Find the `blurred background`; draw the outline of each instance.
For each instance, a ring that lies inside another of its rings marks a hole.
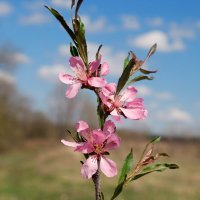
[[[65,147],[60,143],[60,139],[68,137],[66,129],[74,131],[74,123],[81,119],[86,121],[93,127],[97,127],[96,106],[95,96],[89,91],[80,91],[77,97],[71,100],[65,99],[65,93],[67,86],[59,82],[57,73],[70,71],[68,61],[70,40],[68,36],[60,25],[43,5],[48,5],[60,11],[69,23],[71,14],[70,8],[71,0],[0,0],[0,200],[28,200],[54,199],[58,200],[75,199],[93,199],[93,184],[80,178],[80,161],[82,156]],[[199,61],[200,43],[200,2],[196,0],[188,1],[160,1],[130,0],[122,1],[106,0],[98,1],[86,0],[80,10],[80,14],[85,25],[90,59],[92,61],[99,45],[103,44],[102,52],[103,60],[108,62],[110,66],[110,74],[106,77],[109,82],[116,82],[122,71],[124,58],[131,49],[139,58],[144,59],[150,47],[156,42],[158,46],[157,51],[145,65],[146,69],[158,70],[153,81],[142,81],[134,85],[138,90],[138,97],[144,98],[145,105],[149,112],[148,119],[142,121],[124,120],[118,126],[119,133],[123,139],[121,148],[111,155],[120,168],[127,153],[133,148],[135,160],[139,157],[146,143],[152,136],[162,135],[162,141],[156,149],[170,154],[169,162],[174,162],[180,165],[180,169],[159,174],[150,175],[126,188],[126,191],[119,199],[198,200],[200,199],[200,174],[199,170],[200,162],[200,85],[199,77],[200,71]],[[111,196],[116,178],[106,180],[103,176],[102,186],[106,196]]]

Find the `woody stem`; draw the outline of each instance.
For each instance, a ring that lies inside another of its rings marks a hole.
[[[98,200],[102,200],[100,188],[100,158],[97,159],[98,168],[96,172],[93,176],[93,180],[95,187],[95,199]]]

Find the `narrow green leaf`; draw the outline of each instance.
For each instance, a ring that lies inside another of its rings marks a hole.
[[[96,60],[98,60],[100,51],[103,45],[101,44],[98,48],[97,52],[96,53]]]
[[[77,142],[83,142],[83,139],[79,133],[77,132],[76,136],[77,140],[76,138]]]
[[[84,0],[78,0],[77,5],[75,11],[75,17],[77,20],[78,16],[78,12],[81,5],[83,1]]]
[[[155,43],[150,49],[147,55],[147,59],[148,58],[154,54],[157,48],[157,44]]]
[[[103,192],[101,192],[101,200],[104,200],[105,199],[104,196]]]
[[[148,143],[154,144],[160,142],[161,138],[161,136],[158,136],[154,138]]]
[[[127,82],[131,74],[131,70],[132,70],[136,62],[136,61],[135,59],[131,59],[128,64],[126,68],[124,70],[118,81],[116,92],[116,95],[119,94],[119,93],[123,88]]]
[[[82,22],[80,17],[77,19],[73,19],[73,25],[75,33],[76,41],[77,41],[77,45],[76,45],[80,56],[84,62],[87,67],[88,63],[87,48],[87,45],[85,35],[85,28],[83,22]]]
[[[142,173],[146,173],[147,172],[156,170],[160,170],[160,168],[162,168],[161,170],[163,170],[163,169],[163,165],[166,170],[165,164],[158,163],[154,163],[152,164],[151,164],[146,167],[142,170]]]
[[[119,176],[118,183],[119,184],[125,180],[125,178],[131,169],[132,169],[133,165],[133,157],[132,148],[129,154],[128,154],[125,160]]]
[[[111,200],[113,200],[122,192],[124,184],[124,182],[123,182],[119,184],[118,184],[116,188],[115,189],[113,196],[112,195]]]
[[[56,10],[45,5],[45,9],[46,7],[55,17],[61,24],[63,27],[67,32],[73,41],[76,42],[75,39],[75,35],[74,33],[67,24],[62,15]]]
[[[77,137],[76,137],[72,134],[70,130],[67,129],[67,131],[72,138],[75,142],[79,142],[78,141]]]
[[[158,156],[169,157],[169,155],[165,153],[158,153]]]
[[[130,53],[129,51],[128,55],[124,60],[124,70],[126,68],[129,62]]]
[[[129,84],[132,83],[133,83],[143,80],[153,80],[154,78],[155,77],[151,77],[140,75],[134,78],[130,81],[129,80]]]
[[[165,164],[167,165],[169,169],[178,169],[180,167],[176,164]]]
[[[71,42],[70,44],[70,52],[72,56],[79,56],[77,49]]]
[[[155,73],[158,71],[156,70],[152,70],[152,71],[140,68],[139,70],[144,74],[148,74]]]
[[[161,164],[155,163],[157,164],[152,164],[143,169],[143,171],[139,174],[138,174],[131,179],[131,181],[137,180],[138,179],[148,174],[155,172],[162,172],[166,170],[167,169],[178,169],[179,167],[178,165],[174,164],[163,163]]]

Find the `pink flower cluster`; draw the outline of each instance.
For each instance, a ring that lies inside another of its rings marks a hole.
[[[77,132],[84,138],[84,142],[71,142],[64,140],[61,141],[64,145],[69,146],[74,148],[74,150],[85,154],[89,154],[89,157],[85,162],[82,167],[81,172],[82,176],[89,179],[90,178],[95,174],[98,168],[98,164],[97,160],[101,161],[100,162],[100,168],[103,173],[108,177],[112,177],[116,175],[117,173],[117,168],[115,162],[105,157],[105,153],[106,155],[110,149],[116,149],[120,144],[120,139],[115,132],[116,127],[112,121],[109,120],[105,122],[103,130],[99,129],[91,130],[90,129],[87,123],[83,121],[79,121],[76,125]]]
[[[72,76],[68,74],[60,73],[58,78],[64,83],[70,85],[66,93],[66,97],[71,98],[75,97],[77,95],[78,91],[81,86],[88,88],[92,87],[96,88],[100,88],[99,95],[103,103],[107,109],[107,111],[116,121],[120,121],[120,115],[121,115],[127,118],[136,120],[145,119],[147,115],[147,111],[144,107],[143,100],[142,98],[136,98],[137,90],[132,86],[127,87],[121,94],[116,95],[116,84],[112,83],[107,84],[105,79],[100,76],[106,76],[109,72],[109,65],[105,62],[101,65],[101,56],[99,56],[99,59],[90,63],[87,70],[82,60],[78,57],[71,57],[69,60],[70,65],[76,76]]]
[[[66,92],[66,97],[68,98],[72,98],[76,96],[80,87],[82,86],[87,87],[91,87],[89,86],[100,88],[105,86],[106,85],[106,81],[103,77],[98,77],[98,72],[101,60],[101,56],[99,56],[99,59],[90,63],[88,69],[86,69],[82,60],[78,57],[71,57],[69,60],[70,65],[76,76],[72,76],[69,74],[60,73],[59,76],[60,81],[66,84],[70,85],[67,91]],[[103,76],[107,75],[109,72],[109,67],[108,65],[105,61],[101,66],[100,71],[100,75]]]
[[[71,57],[69,61],[71,68],[74,71],[75,75],[73,76],[69,74],[60,73],[59,76],[60,81],[64,83],[69,85],[69,86],[66,92],[66,97],[71,98],[75,97],[81,87],[91,89],[97,91],[97,96],[101,99],[102,107],[105,113],[111,115],[115,121],[120,121],[120,116],[134,120],[138,120],[146,118],[147,114],[147,110],[144,108],[143,99],[139,98],[136,98],[137,90],[133,86],[129,86],[124,90],[121,93],[117,94],[116,89],[116,85],[112,83],[107,84],[106,80],[102,76],[109,74],[109,65],[105,62],[101,64],[101,56],[99,56],[99,59],[91,62],[88,67],[86,67],[80,57]],[[83,139],[83,142],[70,142],[62,139],[62,143],[67,146],[73,147],[75,151],[80,152],[89,156],[83,165],[81,171],[82,176],[89,179],[95,174],[99,167],[102,172],[108,177],[116,176],[117,172],[117,168],[115,162],[105,157],[109,150],[119,147],[120,143],[120,139],[115,132],[116,126],[111,120],[107,120],[104,125],[103,130],[99,129],[91,130],[86,122],[80,120],[76,125],[77,131]],[[98,167],[98,162],[101,164]],[[98,90],[94,89],[98,88]]]
[[[116,121],[120,121],[120,115],[122,115],[127,118],[135,120],[144,119],[145,119],[147,115],[147,111],[144,107],[143,100],[142,98],[136,98],[137,90],[132,86],[127,87],[121,94],[115,96],[116,92],[116,86],[114,83],[110,83],[105,86],[102,90],[100,94],[100,97],[105,106],[106,105],[109,112]]]

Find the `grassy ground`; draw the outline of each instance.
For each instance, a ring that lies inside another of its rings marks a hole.
[[[41,142],[29,142],[25,147],[5,153],[0,155],[0,200],[81,200],[87,200],[94,199],[93,186],[91,182],[80,177],[80,160],[82,157],[79,153],[75,153],[58,142]],[[176,143],[168,141],[160,144],[157,148],[162,152],[168,152],[171,156],[168,162],[175,162],[182,167],[178,170],[167,171],[163,173],[156,173],[145,177],[128,186],[118,200],[125,200],[200,200],[200,156],[199,158],[200,151],[198,144],[188,143]],[[112,159],[116,160],[121,167],[123,159],[132,146],[136,159],[138,158],[146,141],[135,141],[129,138],[122,146],[121,149],[111,155]],[[108,179],[102,176],[102,188],[105,194],[105,199],[107,200],[112,195],[113,189],[113,185],[116,181],[116,178],[112,179]]]

